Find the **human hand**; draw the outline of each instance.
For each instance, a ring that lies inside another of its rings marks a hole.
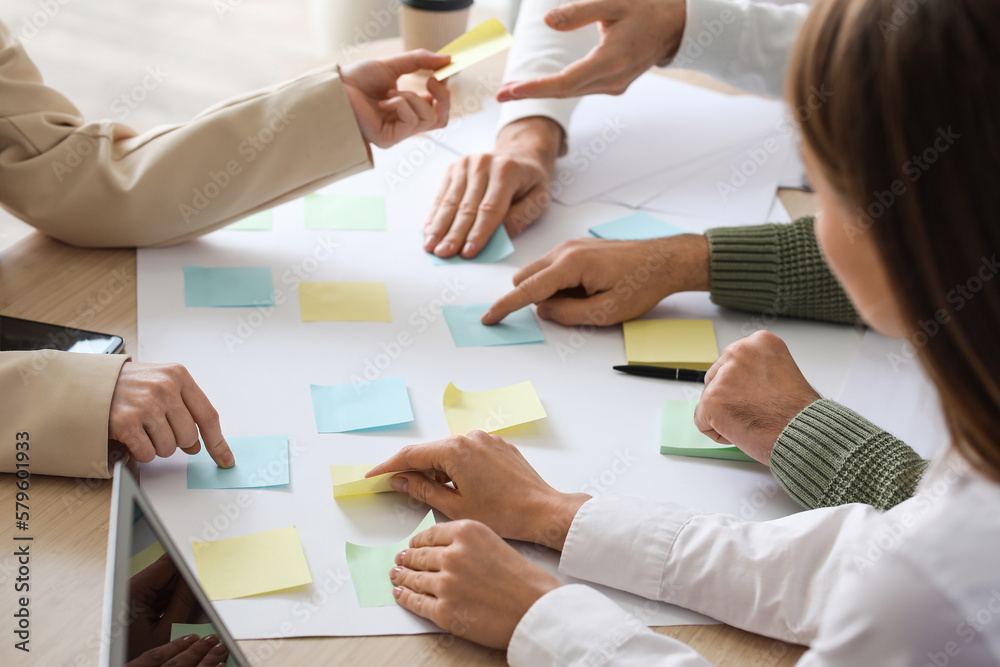
[[[483,316],[482,323],[489,325],[498,323],[509,314],[533,303],[538,305],[537,312],[540,317],[566,325],[592,324],[609,325],[633,319],[647,312],[667,296],[678,291],[709,290],[709,251],[707,239],[703,235],[685,234],[666,238],[643,241],[621,241],[597,239],[580,239],[564,242],[544,256],[520,270],[514,277],[515,289],[497,300]]]
[[[200,639],[195,635],[191,634],[176,639],[168,643],[148,650],[126,664],[126,667],[199,667],[211,667],[224,664],[229,654],[228,649],[220,643],[216,635],[208,635]]]
[[[389,577],[395,585],[394,594],[400,606],[435,623],[444,630],[488,647],[505,649],[520,619],[539,598],[562,584],[553,575],[520,555],[484,524],[473,521],[454,521],[436,525],[414,536],[410,542],[410,548],[397,555]]]
[[[178,447],[188,454],[200,452],[199,432],[212,458],[221,468],[231,468],[235,463],[233,455],[221,431],[218,414],[207,397],[182,365],[127,362],[122,367],[111,401],[109,421],[109,438],[124,443],[138,462],[151,462],[156,456],[169,457]]]
[[[517,448],[498,436],[474,430],[466,436],[456,436],[430,443],[404,447],[396,454],[367,473],[367,477],[394,471],[406,471],[392,478],[393,488],[439,510],[452,519],[474,519],[484,523],[504,538],[533,542],[561,550],[567,533],[579,507],[591,497],[586,494],[563,494],[550,487],[528,463]],[[418,471],[433,470],[443,474],[445,481],[433,480]],[[445,484],[450,479],[454,488]]]
[[[424,249],[441,257],[451,257],[460,252],[468,260],[480,252],[502,222],[512,237],[544,214],[550,202],[549,188],[564,130],[555,121],[542,117],[528,117],[505,126],[498,135],[494,153],[461,157],[450,166],[424,229]]]
[[[558,73],[526,81],[505,83],[497,92],[498,101],[503,102],[526,98],[558,98],[577,97],[589,94],[621,94],[640,75],[654,65],[665,65],[674,57],[680,45],[686,22],[686,0],[581,0],[550,10],[545,16],[546,25],[558,31],[575,30],[594,22],[599,23],[600,41],[584,58],[569,65]]]
[[[188,623],[193,612],[200,608],[192,591],[178,571],[169,554],[163,554],[154,562],[131,577],[129,584],[131,618],[128,629],[128,655],[134,658],[151,647],[162,647],[168,643],[172,623]]]
[[[768,331],[759,331],[726,347],[721,356],[706,373],[704,392],[695,412],[695,423],[700,430],[717,442],[734,445],[759,462],[768,465],[775,442],[788,423],[806,407],[821,397],[807,382],[781,339]]]
[[[397,81],[402,75],[428,69],[435,70],[448,64],[451,57],[424,50],[415,50],[400,55],[341,66],[341,79],[365,141],[382,148],[387,148],[417,133],[446,126],[449,114],[450,95],[446,85],[430,76],[426,84],[427,93],[417,93],[397,90]]]

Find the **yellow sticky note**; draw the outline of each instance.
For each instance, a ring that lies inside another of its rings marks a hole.
[[[291,527],[214,541],[192,542],[192,549],[200,583],[209,599],[213,601],[238,598],[277,591],[311,583],[311,577],[296,528]]]
[[[380,282],[300,282],[298,287],[302,322],[327,321],[359,321],[392,322],[385,283]]]
[[[152,544],[139,553],[134,555],[130,560],[130,578],[151,565],[165,553],[165,551],[161,543],[157,540]]]
[[[718,359],[718,349],[712,320],[664,320],[635,320],[624,323],[624,338],[628,363],[700,370],[707,370]]]
[[[455,74],[464,69],[508,48],[514,43],[514,39],[498,19],[490,19],[475,27],[440,49],[438,53],[452,55],[452,60],[448,65],[434,72],[434,77],[438,80],[442,80]]]
[[[493,432],[541,419],[547,416],[531,382],[527,381],[514,385],[498,389],[478,392],[461,391],[450,382],[444,393],[443,406],[450,433],[454,435],[465,434],[473,430]]]
[[[390,482],[391,478],[400,472],[390,472],[366,479],[364,475],[376,465],[330,465],[334,497],[342,497],[380,493],[394,491]]]

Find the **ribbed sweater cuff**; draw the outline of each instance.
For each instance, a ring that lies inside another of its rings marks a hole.
[[[780,277],[779,268],[779,241],[776,226],[770,224],[744,227],[710,229],[706,231],[710,252],[710,288],[712,301],[718,305],[762,312],[776,310],[776,299]]]
[[[856,502],[868,504],[880,509],[887,509],[911,496],[928,464],[905,444],[851,410],[829,399],[820,399],[807,407],[792,420],[779,436],[772,453],[771,468],[776,479],[795,500],[807,509]]]

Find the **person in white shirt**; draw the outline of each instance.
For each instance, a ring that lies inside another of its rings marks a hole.
[[[860,504],[813,510],[765,523],[698,511],[672,503],[612,493],[596,497],[558,492],[544,482],[514,446],[483,432],[405,448],[368,474],[398,471],[392,486],[457,518],[416,535],[389,573],[399,605],[473,641],[506,650],[512,665],[706,665],[704,658],[678,640],[656,634],[590,587],[563,584],[500,539],[532,541],[561,551],[560,573],[690,608],[738,627],[809,648],[800,665],[858,667],[1000,665],[1000,361],[995,337],[1000,324],[1000,266],[994,251],[1000,244],[1000,194],[991,175],[1000,146],[1000,14],[990,0],[922,0],[903,7],[897,0],[820,0],[803,27],[786,80],[790,104],[802,104],[812,87],[825,86],[835,94],[800,122],[805,163],[822,205],[815,232],[828,263],[866,322],[885,335],[909,339],[938,390],[952,438],[913,497],[884,513]],[[704,425],[732,441],[755,413],[704,414]],[[437,470],[451,485],[430,479],[413,470]],[[718,363],[705,379],[711,387]]]
[[[742,0],[585,0],[561,6],[564,0],[525,0],[522,4],[502,86],[496,96],[503,103],[499,131],[493,153],[462,157],[451,165],[424,228],[424,249],[441,257],[477,255],[501,223],[514,236],[543,215],[550,201],[549,185],[554,174],[556,158],[566,152],[565,134],[580,96],[591,94],[621,94],[635,79],[655,64],[698,70],[750,92],[779,97],[790,48],[810,7],[805,3],[782,5]]]

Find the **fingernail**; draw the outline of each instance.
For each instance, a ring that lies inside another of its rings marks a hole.
[[[489,324],[492,320],[493,315],[492,310],[488,310],[481,318],[481,322],[484,324]]]
[[[406,553],[406,550],[399,552],[395,557],[394,561],[397,565],[401,565]]]
[[[391,485],[396,491],[404,494],[408,492],[408,480],[404,477],[396,476],[391,479]]]
[[[441,255],[447,255],[452,253],[454,249],[454,245],[450,242],[445,241],[439,244],[435,249],[435,253]]]
[[[393,567],[390,572],[390,579],[394,582],[398,577],[401,572],[402,572],[402,568],[398,567]]]
[[[234,466],[235,462],[234,457],[230,450],[224,453],[222,458],[226,468],[230,468]]]
[[[462,254],[468,256],[474,255],[476,250],[476,246],[471,242],[467,242],[462,250]]]
[[[213,634],[202,637],[201,642],[209,646],[213,646],[217,644],[219,640],[217,636]]]
[[[550,25],[562,25],[565,21],[565,17],[562,11],[555,9],[550,12],[549,17],[548,16]]]
[[[194,634],[190,634],[182,637],[182,641],[186,644],[192,643],[198,639],[198,635]]]
[[[402,587],[397,587],[393,589],[393,594],[396,599],[399,599],[403,590]]]
[[[430,250],[434,248],[437,244],[439,240],[438,236],[434,234],[429,234],[425,236],[424,245],[426,250]]]
[[[216,657],[224,655],[228,651],[225,645],[220,643],[214,647],[210,650],[209,655],[216,656]]]

